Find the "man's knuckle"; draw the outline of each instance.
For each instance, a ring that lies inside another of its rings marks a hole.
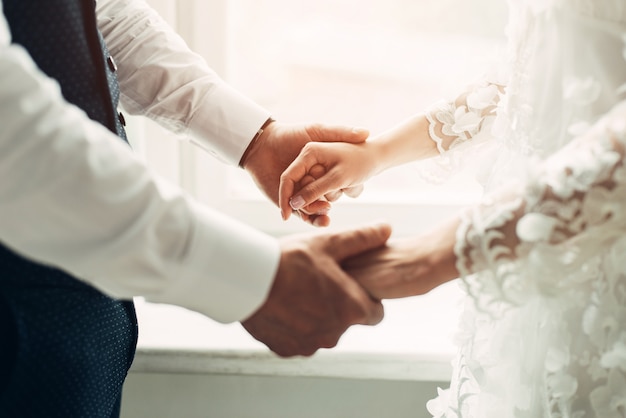
[[[321,138],[323,129],[322,125],[319,123],[312,123],[307,127],[307,131],[310,137],[315,140]]]
[[[340,335],[327,335],[320,337],[318,341],[318,344],[320,348],[332,348],[336,346],[338,342],[339,341]]]
[[[343,323],[350,325],[361,323],[369,316],[369,312],[366,306],[362,303],[361,303],[354,298],[350,300],[350,303],[345,303],[346,307],[343,311],[342,319]]]
[[[331,248],[337,248],[342,245],[344,241],[342,236],[337,234],[332,234],[327,237],[327,245]]]

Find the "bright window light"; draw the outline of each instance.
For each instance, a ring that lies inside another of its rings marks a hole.
[[[268,109],[280,121],[298,123],[317,122],[365,127],[375,136],[441,99],[454,97],[478,78],[503,49],[506,2],[499,0],[315,0],[148,0],[184,36],[192,48],[205,56],[212,67],[232,85]],[[172,140],[172,136],[154,125],[133,119],[129,126],[136,147],[157,171],[186,188],[204,202],[263,231],[278,235],[313,229],[293,217],[286,224],[280,218],[278,209],[261,195],[245,172],[219,163],[190,145]],[[377,176],[366,184],[365,192],[357,199],[344,198],[335,204],[332,212],[333,228],[384,218],[392,223],[395,236],[414,234],[479,198],[481,189],[465,175],[457,176],[444,186],[428,184],[420,179],[419,164],[408,164]],[[337,349],[351,350],[416,351],[420,350],[450,352],[449,340],[459,309],[459,289],[453,282],[425,296],[385,302],[387,317],[379,327],[358,327],[348,330]],[[252,340],[243,330],[229,326],[238,337],[221,342],[237,346],[238,338]],[[426,316],[430,322],[420,321]]]

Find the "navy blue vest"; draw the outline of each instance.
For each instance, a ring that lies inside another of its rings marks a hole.
[[[108,127],[111,131],[124,138],[125,134],[117,109],[119,96],[114,62],[108,53],[96,25],[95,8],[95,0],[3,0],[3,9],[11,31],[13,42],[22,45],[42,71],[59,82],[65,99],[84,110],[90,118]]]
[[[89,285],[60,270],[31,261],[0,245],[0,416],[41,417],[118,417],[122,385],[133,358],[137,336],[133,303],[111,299]],[[119,97],[115,62],[110,58],[96,24],[95,0],[3,0],[3,11],[9,25],[13,42],[22,45],[44,73],[58,81],[65,99],[85,111],[88,116],[125,140],[123,118],[117,112]]]

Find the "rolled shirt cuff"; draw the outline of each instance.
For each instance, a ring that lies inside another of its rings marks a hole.
[[[206,105],[199,108],[190,121],[189,128],[192,142],[204,149],[214,156],[227,164],[237,166],[244,152],[259,129],[267,120],[271,113],[225,83],[217,83],[212,90]]]

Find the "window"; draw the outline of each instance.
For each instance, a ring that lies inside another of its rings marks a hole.
[[[438,99],[453,97],[480,75],[489,57],[502,48],[506,15],[505,4],[500,0],[357,0],[332,1],[273,0],[148,0],[187,40],[193,49],[205,56],[212,67],[234,86],[270,110],[278,120],[293,122],[319,122],[367,127],[375,135],[420,111]],[[202,201],[269,233],[277,235],[299,231],[311,231],[310,227],[295,219],[282,223],[278,210],[261,195],[243,171],[225,166],[187,144],[178,142],[153,124],[133,121],[130,135],[140,138],[137,146],[148,161],[164,175],[191,191]],[[389,171],[371,180],[360,199],[343,198],[332,210],[333,226],[344,226],[384,218],[392,223],[396,236],[412,234],[479,198],[480,188],[460,176],[445,186],[429,185],[420,180],[414,163]],[[392,301],[387,304],[389,322],[396,321],[403,326],[411,325],[404,317],[411,315],[411,309],[426,310],[429,303],[442,322],[441,327],[453,326],[456,311],[435,305],[447,295],[457,297],[455,287],[449,286],[435,295],[420,298],[418,302]]]

